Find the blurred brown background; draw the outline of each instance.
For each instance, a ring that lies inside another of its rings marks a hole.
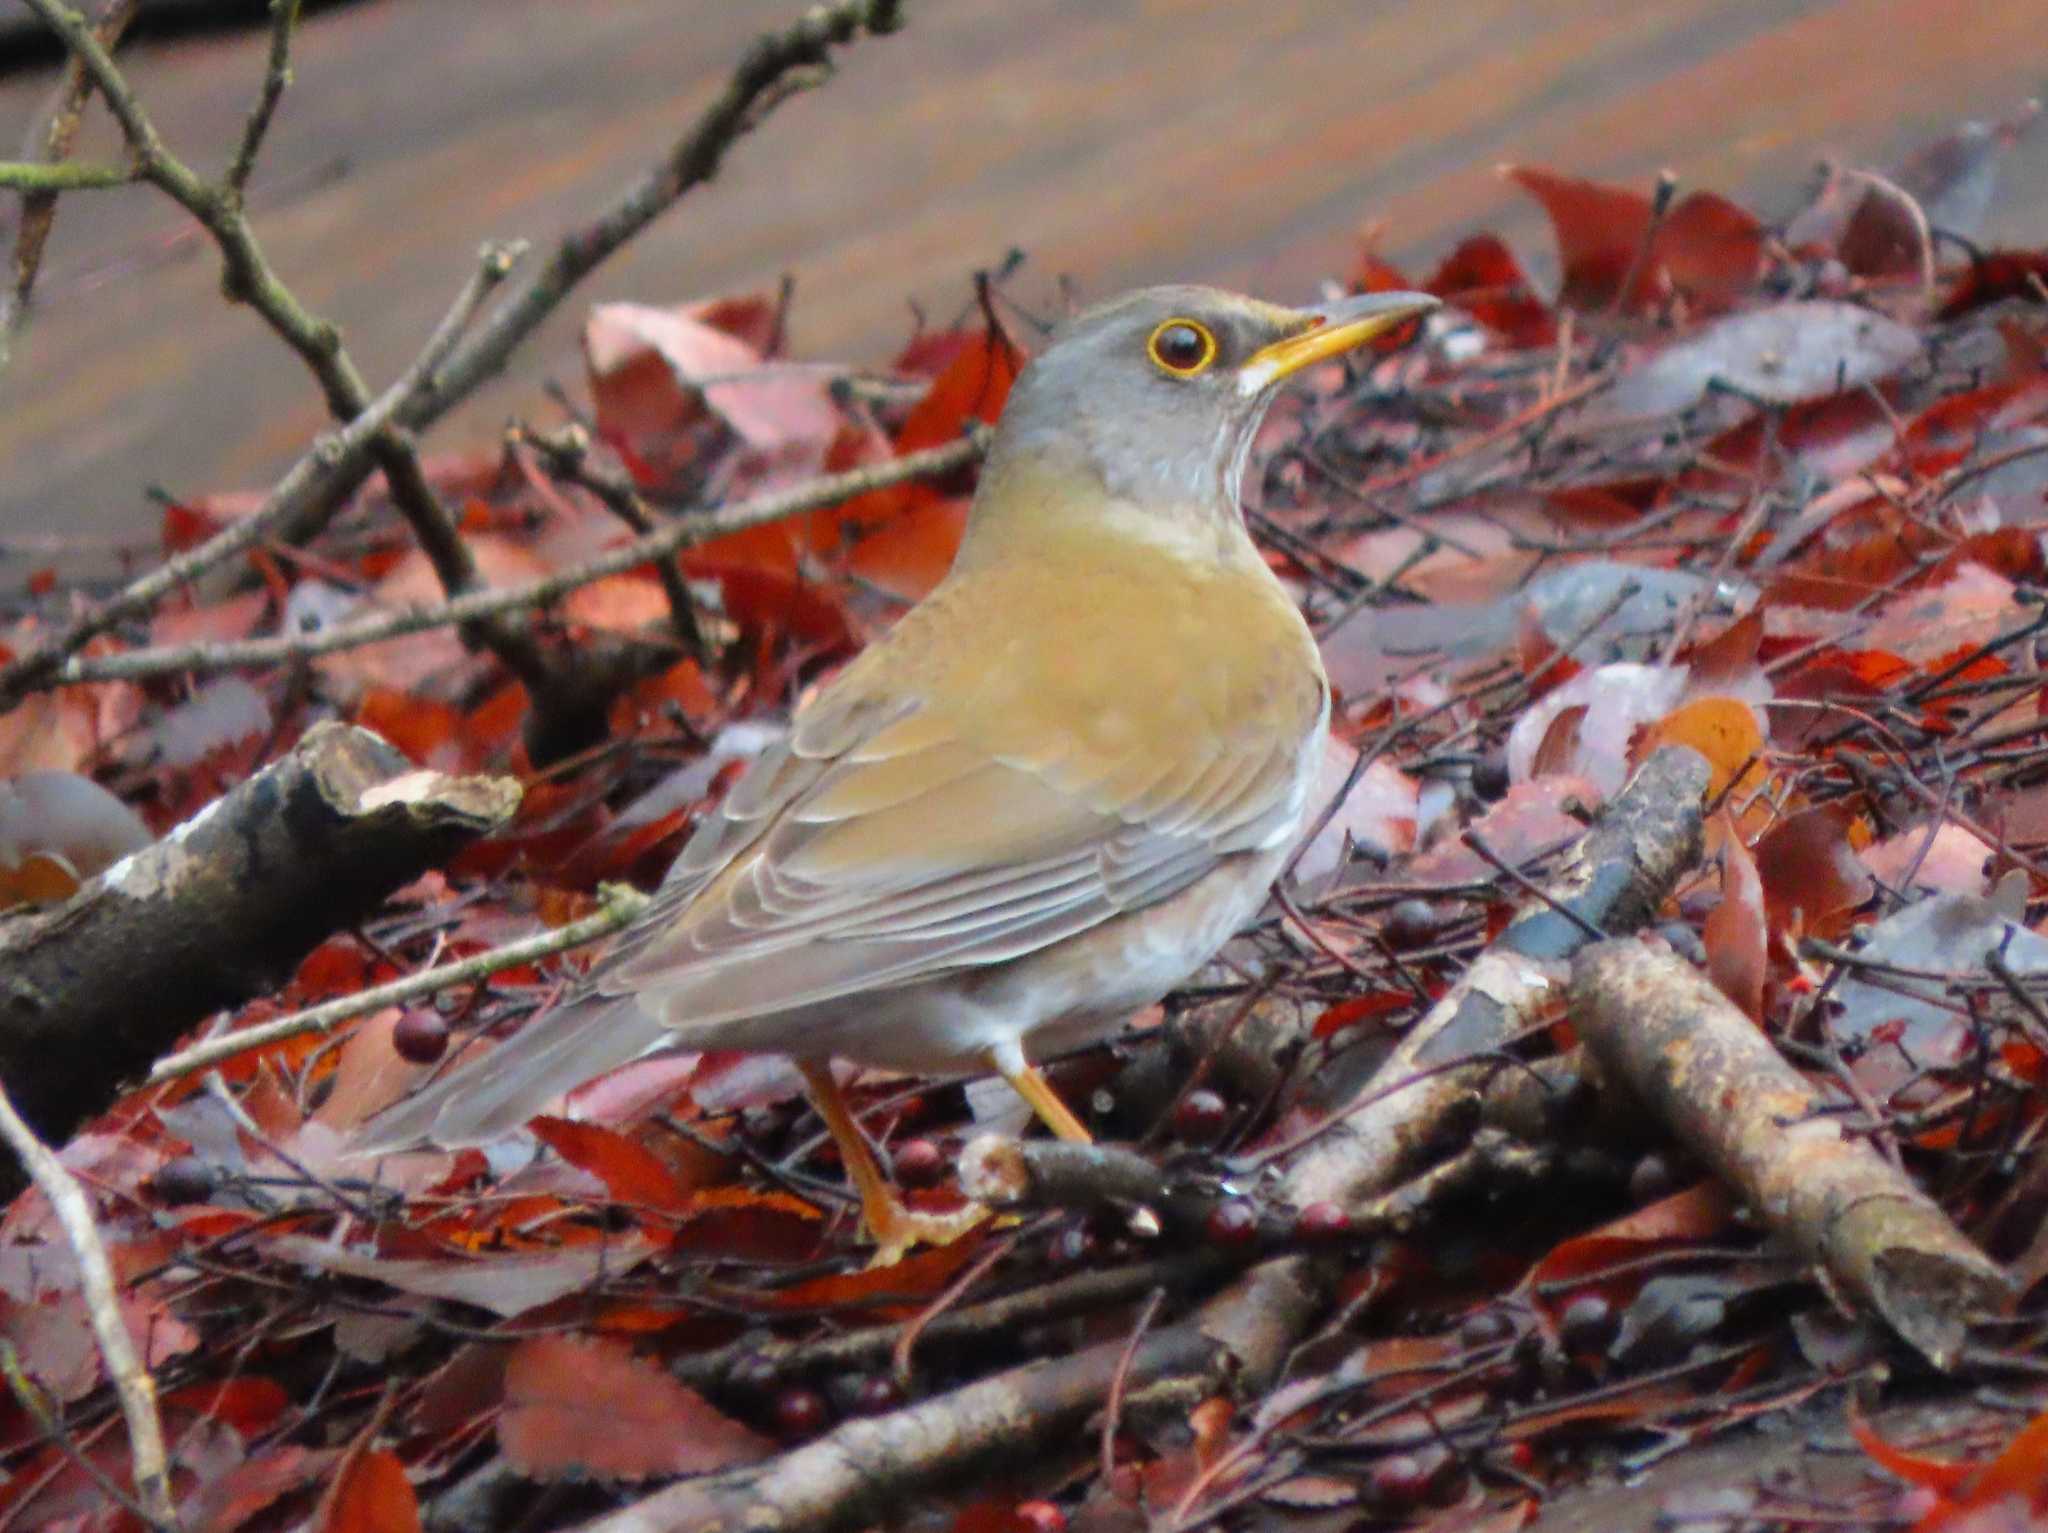
[[[1384,221],[1386,254],[1419,267],[1476,227],[1501,229],[1540,275],[1552,265],[1540,218],[1493,173],[1510,159],[1646,185],[1659,166],[1744,199],[1768,217],[1789,211],[1822,151],[1881,167],[1965,117],[2003,117],[2043,85],[2042,0],[957,0],[907,0],[908,30],[852,49],[833,83],[788,105],[735,151],[720,182],[693,196],[568,304],[511,374],[439,429],[431,448],[484,440],[513,412],[547,413],[540,381],[578,375],[575,332],[591,299],[675,301],[795,276],[797,354],[880,362],[911,330],[910,302],[950,317],[973,270],[1020,246],[1031,258],[1014,292],[1051,303],[1059,274],[1094,296],[1140,282],[1201,277],[1295,298],[1347,264],[1361,223]],[[375,388],[403,366],[464,277],[483,238],[548,234],[595,211],[660,151],[717,87],[752,34],[794,15],[798,0],[369,0],[312,15],[297,47],[297,73],[254,185],[251,209],[278,268],[312,308],[337,320]],[[160,195],[137,188],[67,199],[32,323],[0,390],[0,545],[30,535],[147,537],[157,523],[144,486],[186,493],[266,483],[323,424],[307,375],[248,315],[219,303],[214,257]],[[261,36],[212,35],[137,48],[126,63],[169,143],[211,170],[233,144],[261,67]],[[2010,157],[1989,239],[2048,242],[2048,132]],[[0,144],[17,144],[50,86],[47,67],[0,78]],[[17,550],[0,577],[11,584],[47,555]]]

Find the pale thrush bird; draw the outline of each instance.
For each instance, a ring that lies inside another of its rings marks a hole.
[[[912,1213],[896,1199],[833,1079],[832,1058],[925,1075],[1000,1072],[1058,1136],[1088,1137],[1031,1062],[1099,1039],[1190,975],[1256,914],[1303,827],[1322,757],[1330,697],[1313,636],[1244,528],[1239,485],[1255,431],[1280,383],[1306,366],[1352,349],[1435,305],[1417,293],[1380,293],[1304,311],[1192,286],[1139,291],[1074,318],[1018,377],[995,433],[956,560],[942,584],[798,710],[786,742],[759,758],[694,833],[647,912],[617,939],[572,999],[372,1122],[366,1149],[473,1143],[519,1125],[557,1094],[660,1046],[780,1052],[796,1060],[839,1147],[881,1260],[959,1234],[978,1216]]]

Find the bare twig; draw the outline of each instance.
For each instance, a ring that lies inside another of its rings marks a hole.
[[[0,189],[19,191],[26,193],[51,193],[75,190],[101,189],[130,184],[135,180],[135,173],[123,167],[75,162],[55,163],[0,161]]]
[[[11,355],[11,341],[23,323],[57,213],[58,193],[68,188],[47,184],[40,188],[23,187],[21,214],[15,231],[13,273],[8,292],[0,300],[0,372],[5,370]],[[91,87],[81,62],[69,59],[40,124],[22,150],[22,159],[56,167],[69,158],[77,139]],[[97,36],[111,48],[132,21],[140,0],[106,0],[96,24]],[[135,178],[131,169],[121,171],[123,182]]]
[[[270,43],[263,82],[232,162],[224,178],[224,187],[239,198],[243,193],[282,95],[291,82],[290,46],[300,13],[300,0],[268,0],[271,19]]]
[[[523,244],[485,245],[475,271],[416,359],[399,379],[340,431],[322,438],[286,473],[258,508],[202,544],[159,565],[38,648],[0,668],[0,712],[51,680],[62,664],[100,634],[151,609],[168,594],[249,549],[293,516],[312,498],[328,466],[356,452],[387,425],[395,412],[447,353],[489,293],[503,281],[526,251]]]
[[[818,82],[829,67],[832,47],[849,43],[864,33],[883,36],[902,26],[901,0],[835,0],[812,8],[785,30],[761,36],[741,61],[725,89],[654,167],[592,223],[563,235],[541,267],[463,345],[436,377],[432,390],[401,416],[401,423],[416,430],[428,424],[503,368],[514,349],[557,308],[571,289],[688,192],[716,175],[729,148],[793,91]]]
[[[151,1069],[148,1082],[155,1085],[213,1066],[248,1051],[308,1033],[328,1031],[343,1021],[599,940],[622,928],[645,909],[649,898],[624,885],[609,887],[598,912],[566,926],[503,945],[460,961],[437,966],[193,1046],[159,1060]]]
[[[520,586],[481,591],[440,603],[339,625],[313,633],[244,641],[160,647],[101,657],[71,657],[55,670],[53,685],[186,673],[201,674],[301,660],[494,614],[546,605],[575,589],[720,536],[847,500],[871,490],[917,478],[939,476],[978,460],[980,439],[969,439],[819,480],[680,521],[572,568]]]
[[[78,1263],[80,1283],[89,1322],[120,1405],[128,1433],[133,1479],[144,1510],[158,1528],[176,1528],[165,1442],[152,1379],[136,1350],[121,1312],[119,1291],[108,1255],[98,1233],[89,1200],[77,1180],[20,1116],[4,1087],[0,1085],[0,1134],[46,1199]]]
[[[537,452],[547,473],[587,489],[618,519],[642,537],[657,531],[658,521],[626,474],[590,462],[590,435],[581,425],[572,425],[553,435],[526,427],[514,427],[513,440],[528,445]],[[703,661],[709,654],[684,574],[672,558],[655,561],[656,574],[663,588],[677,636],[693,657]]]

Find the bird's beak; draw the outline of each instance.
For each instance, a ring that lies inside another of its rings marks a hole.
[[[1439,299],[1417,292],[1393,291],[1359,295],[1306,311],[1309,323],[1305,328],[1254,353],[1238,370],[1238,387],[1241,394],[1254,395],[1310,365],[1351,350],[1417,316],[1439,307]]]

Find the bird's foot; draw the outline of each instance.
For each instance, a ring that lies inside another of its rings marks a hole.
[[[863,1224],[877,1248],[868,1265],[871,1269],[897,1265],[915,1245],[945,1246],[961,1238],[990,1218],[990,1210],[972,1203],[950,1213],[941,1214],[913,1211],[891,1197],[885,1206],[872,1206],[863,1211]]]

